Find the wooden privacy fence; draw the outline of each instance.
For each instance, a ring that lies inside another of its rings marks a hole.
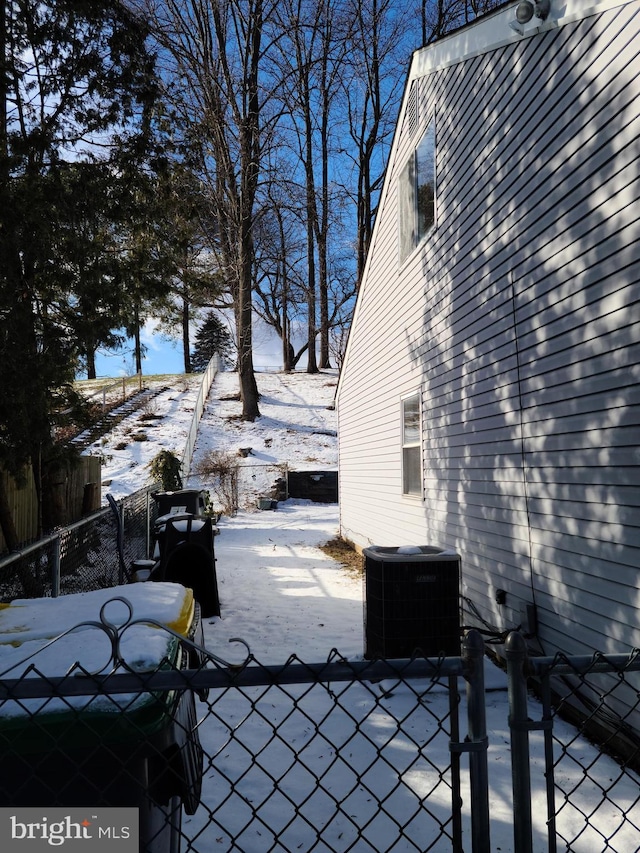
[[[32,471],[29,467],[24,485],[19,486],[11,475],[0,469],[0,479],[8,500],[9,507],[16,531],[20,543],[28,542],[36,537],[38,524],[37,499]],[[2,530],[0,528],[0,554],[8,549]]]
[[[100,508],[101,496],[101,459],[95,456],[82,456],[76,463],[59,469],[53,476],[50,485],[51,502],[54,506],[55,526],[67,525]],[[0,471],[3,484],[20,544],[32,541],[38,536],[38,509],[36,492],[32,470],[28,468],[23,485],[19,485],[10,474]],[[2,531],[0,529],[0,553],[8,550]]]

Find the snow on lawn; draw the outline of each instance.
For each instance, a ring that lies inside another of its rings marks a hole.
[[[149,464],[161,450],[171,450],[181,459],[192,420],[202,376],[174,377],[171,385],[149,401],[146,407],[125,419],[108,434],[88,448],[87,453],[101,456],[103,460],[102,475],[102,491],[103,503],[108,492],[118,499],[150,484]],[[160,383],[165,387],[170,380],[165,376]],[[151,386],[159,383],[146,383]]]
[[[277,464],[285,462],[298,469],[337,468],[336,415],[332,408],[337,384],[337,371],[331,370],[311,375],[300,373],[259,373],[256,377],[260,395],[259,406],[261,416],[253,424],[240,421],[241,405],[238,399],[238,379],[236,373],[219,373],[215,379],[199,429],[193,468],[210,449],[235,453],[242,447],[252,447],[251,459],[246,463]]]
[[[300,373],[260,373],[256,376],[260,397],[259,404],[260,416],[253,424],[240,420],[241,404],[238,398],[238,379],[236,373],[221,373],[216,376],[200,425],[187,485],[191,488],[208,488],[207,477],[199,474],[212,452],[227,454],[230,461],[239,466],[239,507],[255,507],[259,497],[268,497],[275,482],[283,473],[284,466],[294,470],[336,470],[338,465],[336,416],[333,405],[338,373],[333,369],[311,375]],[[225,503],[216,497],[212,488],[213,504],[220,505]],[[240,455],[241,450],[249,455]]]
[[[312,375],[301,373],[258,373],[256,378],[260,394],[260,416],[253,424],[240,421],[241,407],[238,396],[238,375],[234,372],[220,372],[214,380],[200,424],[190,474],[183,485],[190,488],[208,488],[207,478],[195,473],[212,451],[227,454],[242,468],[241,506],[255,506],[257,496],[267,494],[285,465],[296,470],[336,470],[338,462],[335,412],[332,407],[337,383],[337,370],[328,370]],[[170,387],[151,401],[146,409],[127,418],[108,435],[95,442],[86,452],[103,456],[103,503],[107,492],[118,498],[132,493],[150,483],[148,464],[162,450],[171,450],[181,459],[191,424],[201,378],[197,376],[175,377]],[[240,448],[251,449],[247,458],[239,455]],[[170,382],[169,377],[163,377],[164,384]]]

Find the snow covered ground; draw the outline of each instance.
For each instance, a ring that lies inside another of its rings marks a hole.
[[[279,504],[276,511],[256,511],[253,500],[245,510],[221,519],[215,548],[222,615],[205,621],[206,647],[232,663],[244,659],[243,649],[228,641],[241,636],[261,664],[282,664],[294,653],[307,664],[325,661],[333,648],[352,661],[363,656],[363,607],[361,578],[327,556],[319,547],[338,534],[338,506],[292,501]],[[334,761],[335,751],[303,713],[290,713],[291,701],[282,692],[257,689],[251,694],[261,714],[250,714],[245,694],[225,698],[224,715],[207,714],[199,731],[207,753],[215,757],[204,778],[203,807],[183,824],[186,833],[194,839],[192,851],[230,850],[229,833],[246,824],[241,849],[246,853],[276,849],[256,815],[259,803],[267,801],[261,815],[275,827],[291,820],[288,849],[321,850],[313,829],[328,821],[325,811],[333,806],[314,796],[300,808],[305,817],[293,819],[290,805],[283,799],[272,799],[274,781],[259,768],[266,761],[294,800],[305,789],[305,761],[318,773]],[[336,381],[334,373],[285,375],[265,373],[258,376],[262,417],[251,425],[238,420],[240,404],[228,398],[237,393],[237,378],[231,373],[216,377],[201,426],[193,465],[213,450],[236,454],[241,447],[253,449],[240,463],[250,468],[257,495],[270,485],[274,466],[289,464],[301,468],[336,468],[335,412],[331,408]],[[640,849],[638,783],[562,721],[556,721],[555,733],[572,746],[556,770],[565,790],[573,790],[570,804],[558,797],[563,834],[577,839],[570,848],[575,853],[594,853],[604,850],[632,853]],[[196,389],[179,385],[157,400],[155,426],[145,427],[147,441],[131,440],[140,423],[124,425],[99,444],[105,459],[104,479],[115,497],[137,490],[148,481],[147,463],[162,447],[179,451],[189,425]],[[503,671],[486,662],[487,694],[492,851],[513,851],[507,691]],[[369,832],[370,840],[351,846],[353,827],[349,820],[329,821],[326,838],[333,850],[380,851],[390,849],[393,825],[381,815]],[[405,743],[391,765],[375,761],[367,775],[370,786],[394,788],[401,772],[421,798],[430,791],[431,777],[400,763],[413,754],[411,743]],[[531,734],[535,853],[546,852],[546,793],[544,785],[541,732]],[[371,795],[355,784],[344,763],[332,764],[334,796],[342,802],[346,813],[366,822],[371,817]],[[361,713],[368,696],[357,685],[340,696],[346,726]],[[266,749],[263,715],[283,717],[289,750],[278,740]],[[402,686],[383,699],[398,719],[413,700],[412,691]],[[434,690],[424,702],[431,719],[448,712],[446,691]],[[441,789],[428,795],[425,804],[447,818],[447,794]],[[330,695],[325,688],[315,688],[306,700],[321,713]],[[448,745],[433,742],[424,754],[449,764]],[[238,780],[236,795],[223,803],[225,786],[221,773]],[[364,762],[371,744],[355,739],[349,751]],[[401,791],[397,796],[398,815],[416,801]],[[292,751],[305,759],[281,774],[279,764],[290,765]],[[402,840],[392,849],[397,853],[417,849]],[[240,744],[247,742],[261,755],[252,760]],[[193,477],[188,486],[207,488],[206,478]],[[531,718],[540,719],[540,707],[531,699]],[[620,814],[628,809],[635,825],[624,823]],[[584,827],[583,812],[599,830]],[[463,685],[461,736],[465,735]],[[390,726],[390,717],[377,721],[376,726]],[[217,824],[208,824],[209,811],[214,811]],[[338,728],[333,735],[335,745],[342,739]],[[469,791],[463,788],[463,801],[469,803]],[[470,849],[467,823],[465,848]]]
[[[235,373],[220,373],[215,379],[208,405],[201,420],[189,477],[186,485],[191,488],[210,489],[206,474],[198,473],[207,469],[207,459],[211,453],[226,454],[231,462],[239,465],[239,507],[255,508],[260,497],[268,497],[275,482],[283,474],[285,466],[296,471],[315,470],[336,470],[338,465],[336,418],[333,402],[337,384],[337,373],[333,370],[310,376],[304,373],[261,373],[256,377],[260,394],[259,406],[261,415],[254,423],[240,421],[241,404],[237,398],[238,382]],[[211,487],[212,502],[220,509],[224,502]]]
[[[103,460],[102,473],[102,503],[105,504],[105,495],[110,492],[116,499],[137,491],[150,483],[149,464],[161,450],[171,450],[181,459],[193,417],[194,408],[202,377],[197,376],[177,376],[170,380],[167,376],[157,381],[147,381],[147,387],[160,386],[160,393],[150,401],[144,409],[136,412],[116,426],[112,432],[98,440],[87,450],[88,454],[100,456]]]
[[[337,385],[337,372],[332,370],[313,375],[302,373],[261,373],[256,376],[260,395],[259,405],[261,417],[251,424],[239,420],[241,406],[237,399],[238,381],[236,373],[224,372],[219,374],[214,381],[208,407],[202,418],[192,468],[197,468],[199,462],[208,451],[215,450],[236,453],[240,447],[251,447],[251,455],[246,464],[277,464],[285,462],[298,469],[337,468],[336,412],[332,408]]]
[[[363,657],[363,608],[361,579],[332,561],[317,546],[337,535],[338,524],[337,506],[288,501],[275,512],[242,513],[221,523],[216,549],[222,617],[209,620],[205,627],[206,646],[232,663],[242,659],[243,649],[228,641],[241,636],[261,664],[283,664],[293,653],[306,663],[326,661],[333,648],[352,661]],[[640,850],[638,780],[621,774],[618,765],[585,740],[566,722],[555,720],[555,736],[570,746],[565,759],[556,750],[557,778],[565,791],[573,792],[566,803],[558,793],[559,827],[566,838],[580,837],[571,846],[572,853],[595,853],[606,850],[628,853]],[[507,687],[505,673],[488,660],[485,664],[492,851],[512,851],[513,845]],[[306,745],[313,737],[308,716],[297,714],[277,690],[268,695],[257,689],[252,695],[265,700],[273,719],[287,719],[286,736],[306,748],[304,760],[319,770],[331,745],[321,738],[316,743],[317,755]],[[541,731],[530,735],[534,826],[534,853],[547,853],[544,745]],[[396,756],[391,770],[385,761],[377,761],[367,781],[376,775],[376,790],[391,789],[400,779],[426,794],[437,779],[437,773],[401,772],[401,756]],[[206,750],[218,756],[225,772],[233,776],[233,761],[244,763],[223,724],[213,719],[213,729],[202,732]],[[347,769],[340,765],[331,781],[334,797],[347,799],[349,813],[366,819],[367,789],[348,794],[353,781]],[[378,689],[394,688],[385,701],[395,720],[413,716],[414,690],[421,687],[382,684]],[[380,817],[372,847],[361,840],[355,850],[415,851],[413,844],[401,841],[393,846],[393,825]],[[447,719],[448,697],[444,686],[428,693],[425,729],[434,730],[433,719]],[[244,737],[261,744],[262,717],[246,721],[247,703],[243,696],[232,711]],[[270,796],[273,783],[257,770],[252,770],[244,788],[247,797],[257,803]],[[353,688],[340,697],[340,705],[348,710],[347,727],[370,700],[364,688]],[[246,853],[265,851],[264,827],[254,820],[242,837]],[[222,781],[214,766],[205,776],[203,801],[212,804],[219,802]],[[348,827],[338,820],[329,824],[326,838],[335,850],[347,849]],[[433,740],[424,752],[441,767],[449,766],[448,742]],[[450,791],[440,786],[429,795],[429,806],[445,815],[450,799]],[[309,831],[303,821],[295,845],[288,849],[310,850]],[[327,819],[327,804],[319,801],[317,814],[307,814],[312,826],[322,826]],[[416,801],[402,791],[397,795],[399,811],[409,810]],[[465,686],[461,682],[461,738],[466,734]],[[620,810],[628,810],[634,824],[624,823],[607,848],[605,840],[623,823]],[[467,759],[463,757],[463,802],[469,803]],[[189,820],[194,832],[207,817],[206,807]],[[540,703],[531,698],[530,718],[541,719]],[[327,695],[323,688],[313,689],[319,707],[326,705]],[[470,826],[467,819],[463,826],[468,851]],[[360,748],[367,753],[371,746],[364,740]],[[225,837],[211,826],[212,837]],[[597,829],[585,826],[584,814]]]
[[[196,474],[211,452],[226,454],[242,468],[241,506],[255,507],[257,497],[268,492],[284,465],[296,470],[337,469],[336,416],[333,403],[337,382],[337,371],[329,370],[318,374],[265,372],[258,374],[260,418],[253,423],[240,421],[241,405],[238,398],[238,379],[236,373],[222,372],[216,376],[200,424],[189,476],[184,485],[190,488],[210,488],[207,478]],[[176,377],[174,383],[151,402],[148,411],[139,412],[124,421],[110,434],[95,442],[88,452],[101,455],[104,461],[102,474],[103,498],[109,492],[116,498],[131,494],[150,482],[149,463],[162,450],[170,450],[181,458],[192,419],[200,377]],[[251,451],[246,457],[238,455],[241,449]]]

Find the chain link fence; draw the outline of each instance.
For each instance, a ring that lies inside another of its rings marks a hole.
[[[17,598],[44,597],[111,587],[123,582],[123,571],[118,550],[118,520],[110,507],[61,530],[0,560],[0,602],[8,602]],[[121,541],[124,566],[128,566],[136,559],[146,559],[149,549],[149,532],[157,515],[157,507],[150,494],[158,489],[157,485],[139,491],[116,502],[124,527]]]
[[[462,850],[463,802],[460,793],[460,753],[475,745],[460,741],[458,682],[473,666],[459,658],[394,662],[347,662],[335,650],[323,664],[305,664],[293,656],[282,666],[262,666],[251,654],[237,667],[180,638],[184,654],[170,653],[153,672],[137,672],[130,660],[122,673],[123,634],[137,627],[134,622],[120,628],[117,637],[105,619],[104,630],[113,646],[112,673],[98,676],[79,666],[72,667],[73,675],[49,677],[37,667],[21,676],[19,665],[0,672],[0,756],[3,764],[0,804],[16,806],[133,805],[141,810],[142,851],[149,853],[223,850],[262,853],[269,851],[423,851]],[[198,668],[184,669],[183,665],[201,660]],[[486,752],[485,739],[474,744]]]
[[[397,661],[346,661],[334,649],[324,663],[307,664],[294,657],[280,665],[263,666],[249,653],[236,665],[165,629],[170,641],[163,662],[147,672],[141,663],[124,662],[125,634],[138,629],[135,621],[117,629],[105,619],[103,629],[112,649],[112,663],[97,675],[77,665],[63,675],[46,675],[35,656],[28,671],[0,666],[1,805],[133,805],[140,810],[144,853],[208,853],[212,850],[287,853],[396,853],[414,851],[493,853],[490,819],[494,810],[514,828],[513,853],[568,850],[574,853],[632,853],[640,843],[640,780],[629,722],[610,713],[620,690],[637,695],[640,656],[528,659],[521,636],[513,634],[507,643],[510,747],[512,793],[487,772],[487,750],[498,745],[505,759],[501,733],[485,730],[487,697],[482,677],[483,642],[474,631],[466,636],[462,657]],[[612,762],[613,739],[596,750],[585,739],[598,715],[571,724],[565,718],[579,687],[607,718],[611,732],[627,740],[627,754]],[[547,810],[531,806],[540,785],[546,788]],[[535,685],[540,703],[529,691]]]
[[[451,663],[432,667],[427,677],[412,679],[407,672],[391,672],[393,688],[381,689],[374,665],[351,669],[336,656],[321,673],[292,657],[276,675],[262,670],[262,685],[210,691],[206,706],[205,763],[202,802],[189,824],[188,849],[205,851],[211,838],[227,851],[361,851],[369,853],[395,850],[418,851],[463,849],[459,757],[449,747],[458,743],[458,699],[456,678],[449,694]]]
[[[514,632],[507,640],[506,651],[510,688],[510,719],[514,790],[514,811],[519,820],[514,824],[517,853],[532,853],[532,787],[545,781],[547,806],[548,852],[555,853],[560,850],[587,853],[598,851],[636,851],[640,849],[640,650],[624,655],[571,657],[561,654],[545,658],[529,658],[524,639]],[[584,748],[587,742],[596,743],[599,749],[589,751]],[[530,690],[534,691],[541,703],[530,701]]]
[[[105,509],[13,553],[0,560],[0,602],[8,602],[17,598],[31,598],[64,594],[114,586],[126,579],[125,567],[130,567],[133,560],[149,558],[150,534],[157,516],[157,506],[150,495],[161,487],[156,484],[114,502],[122,517],[123,527],[119,537],[118,522],[112,509]],[[208,509],[214,516],[219,514],[234,515],[238,509],[270,510],[275,508],[278,501],[286,500],[290,495],[289,478],[294,474],[287,465],[258,463],[226,454],[218,454],[211,460],[204,480],[210,503]],[[184,483],[187,488],[199,488],[197,471]],[[119,555],[118,540],[122,544]]]

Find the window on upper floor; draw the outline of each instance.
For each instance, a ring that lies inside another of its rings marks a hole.
[[[416,393],[402,399],[402,472],[403,494],[422,497],[422,486],[421,423],[421,413],[420,394]]]
[[[398,191],[400,259],[401,263],[419,244],[435,224],[435,197],[436,187],[435,148],[436,137],[435,132],[435,120],[431,119],[426,129],[401,172],[399,176]]]

